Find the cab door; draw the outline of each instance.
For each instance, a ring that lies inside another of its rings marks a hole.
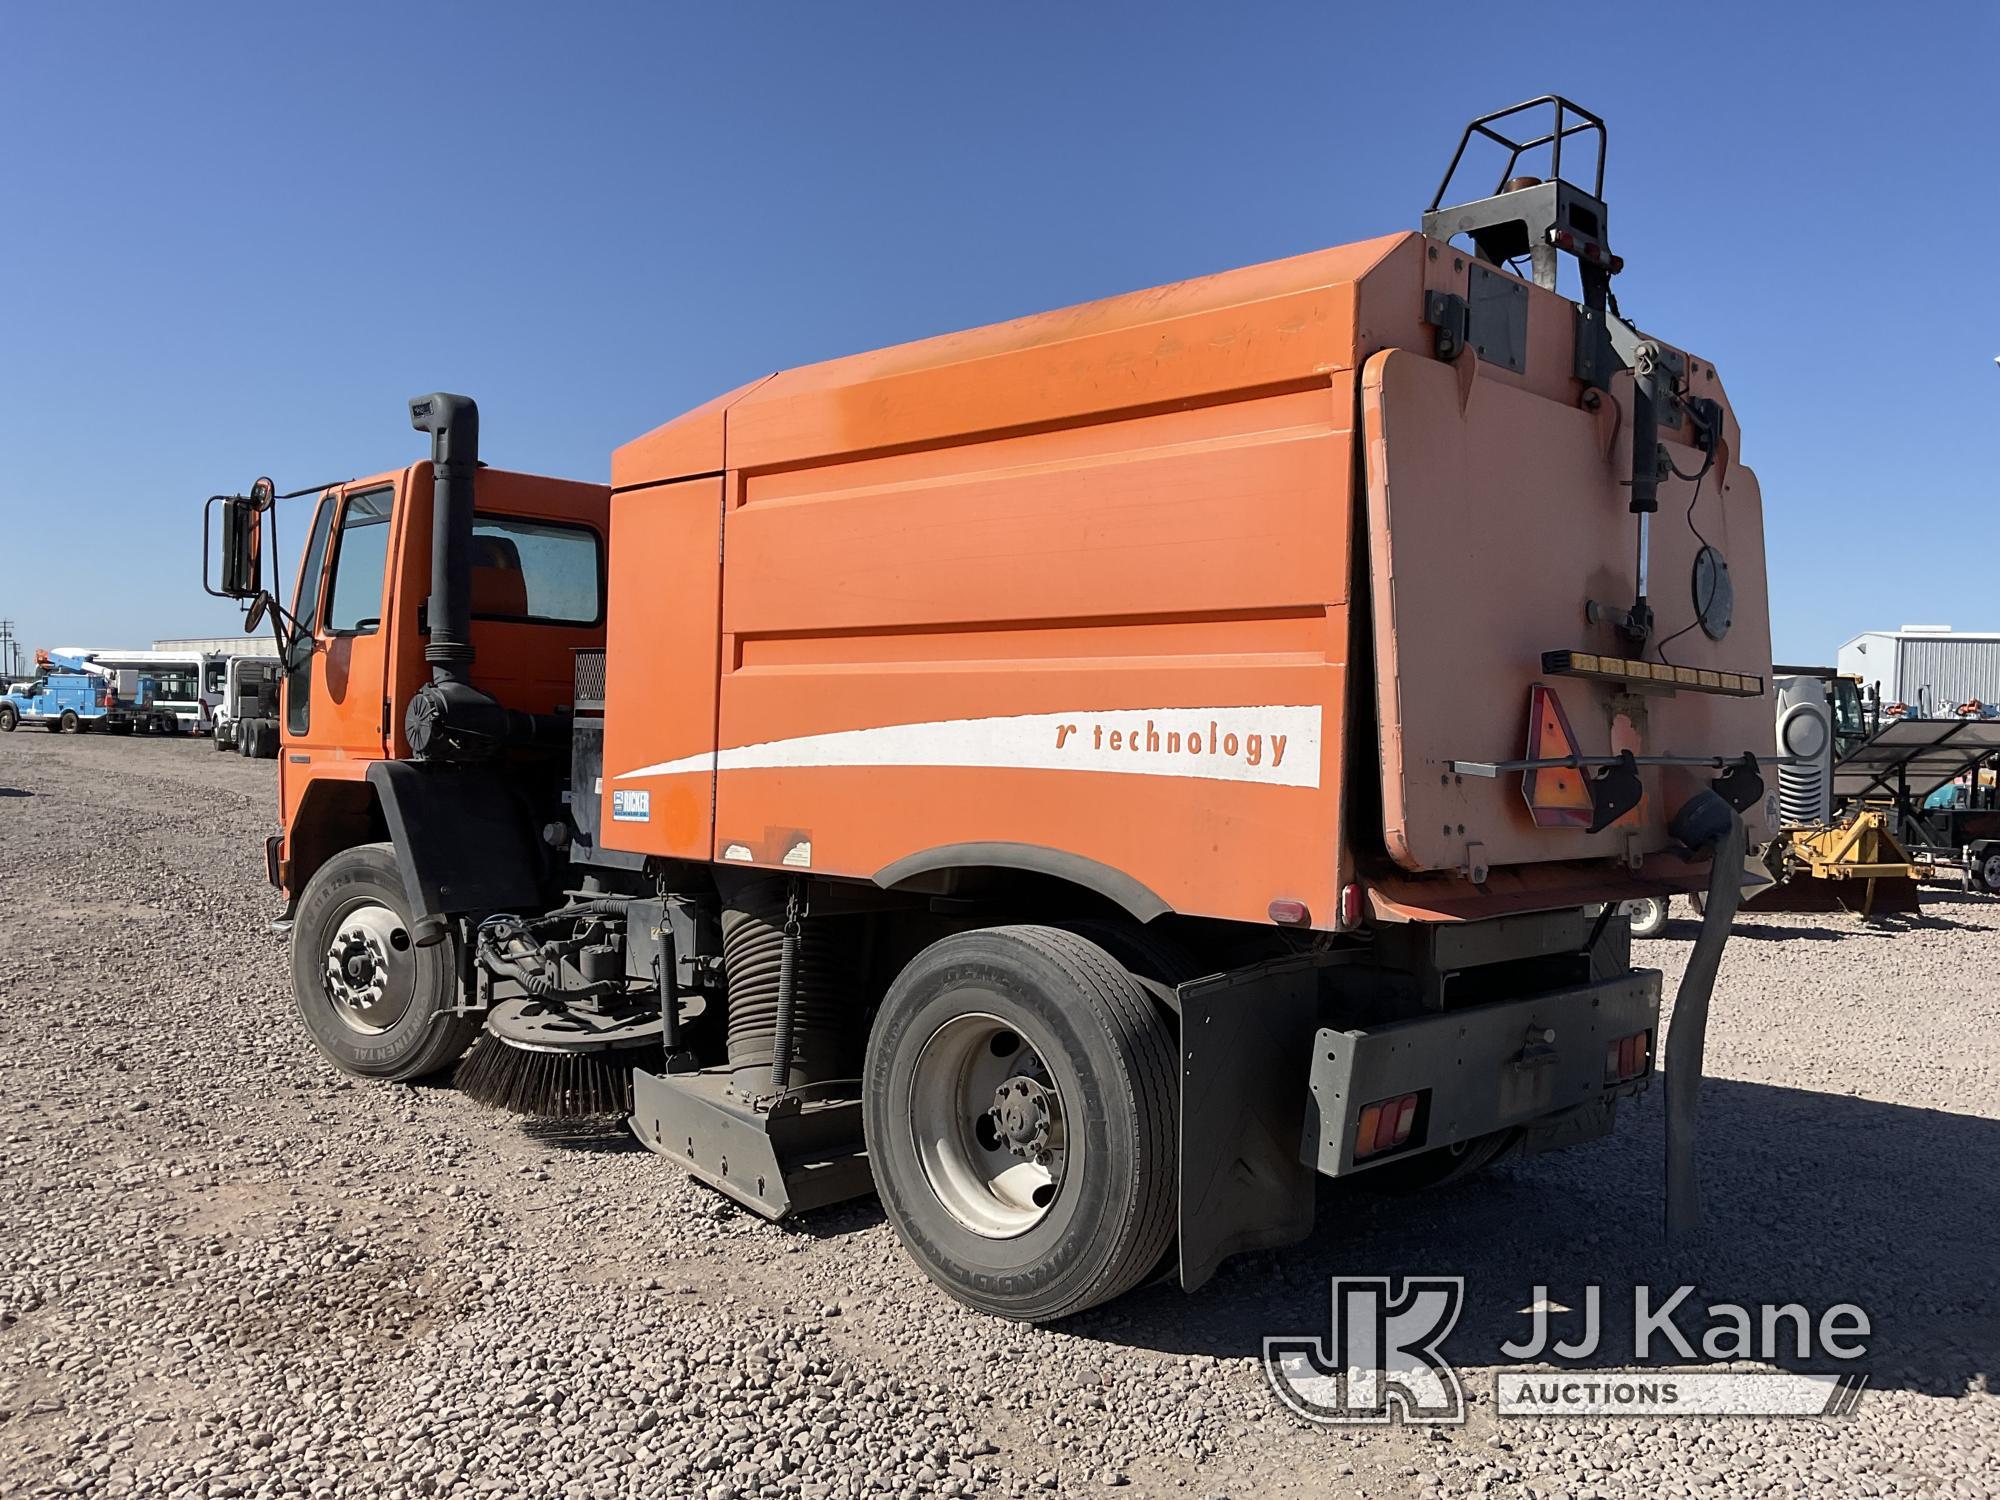
[[[385,687],[384,593],[398,517],[399,476],[349,484],[322,497],[304,555],[294,611],[299,632],[285,663],[285,763],[359,777],[368,763],[384,756],[388,732]]]

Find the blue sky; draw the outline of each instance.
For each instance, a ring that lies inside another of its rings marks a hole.
[[[1777,656],[1827,659],[1848,635],[1913,620],[2000,629],[1993,509],[2000,456],[2000,332],[1986,250],[2000,239],[1993,80],[2000,7],[1972,6],[1497,7],[1067,5],[7,6],[0,16],[0,608],[30,645],[231,630],[235,613],[199,593],[199,501],[269,471],[285,489],[401,464],[423,452],[402,402],[440,386],[479,398],[486,457],[505,466],[602,479],[611,448],[719,391],[771,369],[1414,226],[1466,116],[1554,89],[1606,114],[1613,131],[1607,192],[1627,314],[1716,362],[1764,486]]]

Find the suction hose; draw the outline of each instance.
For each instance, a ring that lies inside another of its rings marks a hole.
[[[1702,925],[1678,988],[1669,1031],[1665,1067],[1666,1121],[1666,1232],[1669,1243],[1690,1240],[1700,1229],[1702,1216],[1697,1148],[1699,1101],[1709,1006],[1723,951],[1740,902],[1747,834],[1741,816],[1719,794],[1704,791],[1684,805],[1673,821],[1671,833],[1691,850],[1709,849],[1712,859]]]

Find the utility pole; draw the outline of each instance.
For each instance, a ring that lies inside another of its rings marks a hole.
[[[0,619],[0,672],[11,679],[15,675],[19,647],[14,635],[14,622],[10,619]]]

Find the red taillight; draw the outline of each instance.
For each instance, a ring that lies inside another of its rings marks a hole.
[[[1270,901],[1267,910],[1270,920],[1281,925],[1309,925],[1311,913],[1305,903],[1294,899],[1281,898]]]
[[[1371,1103],[1362,1109],[1356,1126],[1353,1154],[1356,1161],[1404,1146],[1411,1140],[1424,1094],[1420,1091]]]
[[[1650,1032],[1641,1032],[1608,1043],[1605,1058],[1605,1084],[1611,1085],[1629,1082],[1645,1075],[1650,1071]]]

